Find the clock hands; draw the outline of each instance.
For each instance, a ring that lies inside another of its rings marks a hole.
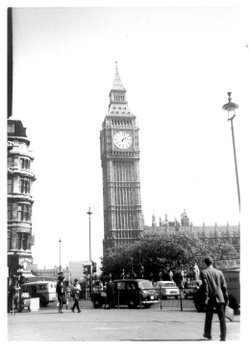
[[[121,141],[122,141],[122,142],[130,136],[125,134],[125,137],[124,135]]]

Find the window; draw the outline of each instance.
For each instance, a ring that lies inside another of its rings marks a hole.
[[[117,285],[117,290],[125,290],[125,282],[118,282]]]
[[[15,131],[15,125],[13,123],[9,123],[11,124],[8,124],[8,133],[14,133]]]
[[[13,189],[13,179],[12,178],[8,178],[8,194],[11,193],[12,193]]]
[[[9,230],[8,229],[7,236],[7,250],[10,250],[11,246],[11,234]]]
[[[21,245],[22,239],[22,235],[20,232],[17,236],[16,248],[19,250],[20,250],[22,246]]]
[[[18,207],[18,220],[23,221],[29,221],[31,216],[31,209],[30,205],[24,204],[19,204]]]
[[[22,158],[20,159],[21,169],[29,169],[30,167],[30,160],[28,159]]]
[[[13,216],[13,211],[12,213],[13,208],[12,204],[8,204],[8,220],[12,220]]]
[[[28,233],[18,233],[17,236],[17,249],[20,250],[25,250],[30,249],[30,244],[28,238]]]
[[[127,283],[127,289],[130,290],[136,290],[136,289],[135,285],[131,282]]]
[[[23,193],[29,194],[30,192],[30,183],[29,179],[25,178],[21,178],[20,181],[20,192]]]

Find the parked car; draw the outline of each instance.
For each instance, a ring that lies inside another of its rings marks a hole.
[[[177,300],[180,294],[180,291],[175,282],[173,281],[157,281],[156,286],[159,296],[161,296],[162,299],[166,299],[170,297],[174,297]]]
[[[54,302],[57,298],[56,289],[56,282],[50,281],[35,281],[37,282],[32,282],[23,284],[21,289],[22,293],[27,292],[28,292],[31,298],[35,297],[39,297],[40,299],[40,305],[44,307],[46,307],[50,302]]]
[[[93,294],[93,302],[95,308],[101,307],[105,305],[111,307],[126,305],[130,308],[135,308],[139,306],[143,306],[148,309],[152,304],[158,303],[158,297],[157,293],[152,284],[149,280],[139,279],[125,279],[123,280],[115,280],[108,284],[106,290],[99,291]]]

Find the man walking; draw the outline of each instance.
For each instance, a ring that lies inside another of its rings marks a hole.
[[[204,332],[203,336],[209,340],[213,337],[211,337],[212,322],[214,309],[215,309],[219,319],[220,325],[220,340],[225,342],[226,338],[226,330],[225,311],[225,307],[228,303],[228,295],[226,282],[223,273],[219,270],[215,269],[212,265],[213,261],[211,257],[206,257],[204,261],[206,265],[206,269],[201,272],[201,277],[203,285],[204,283],[205,297],[206,314],[205,321]]]
[[[74,283],[72,287],[72,291],[73,295],[74,303],[71,309],[73,313],[75,309],[76,307],[77,309],[79,314],[81,311],[79,305],[79,300],[81,288],[80,284],[78,283],[78,279],[76,279],[75,278]]]
[[[59,313],[63,313],[62,309],[65,302],[65,298],[64,283],[63,284],[64,277],[61,273],[58,277],[58,281],[57,283],[56,290],[58,298],[59,305],[58,307],[58,311]]]

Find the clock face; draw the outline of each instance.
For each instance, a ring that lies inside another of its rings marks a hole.
[[[130,133],[125,131],[121,131],[114,134],[113,141],[116,147],[118,147],[120,149],[126,149],[130,147],[132,143],[132,137]]]

